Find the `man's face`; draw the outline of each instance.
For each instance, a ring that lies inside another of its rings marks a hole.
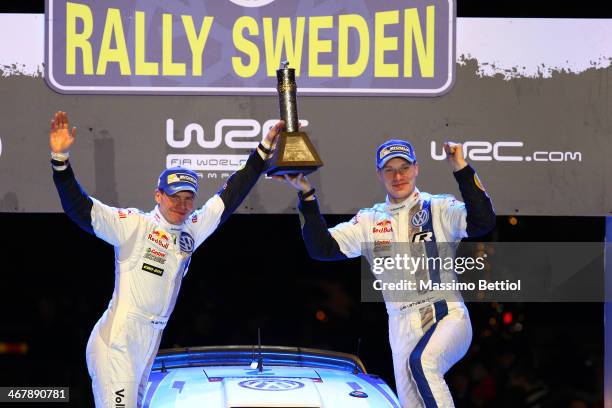
[[[378,178],[383,184],[392,202],[400,202],[408,198],[415,188],[416,180],[419,170],[418,163],[410,164],[407,160],[397,157],[386,162],[383,168],[377,170]]]
[[[172,224],[179,225],[185,221],[193,211],[194,207],[194,200],[195,196],[193,192],[187,191],[180,191],[172,195],[167,195],[164,191],[157,190],[155,194],[155,199],[159,207],[160,211],[166,220]]]

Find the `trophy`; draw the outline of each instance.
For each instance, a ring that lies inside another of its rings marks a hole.
[[[268,176],[290,174],[309,174],[324,165],[306,133],[299,131],[299,124],[297,112],[295,69],[289,68],[287,61],[282,61],[281,66],[277,71],[277,88],[279,99],[281,119],[285,122],[285,128],[280,134],[266,173]]]

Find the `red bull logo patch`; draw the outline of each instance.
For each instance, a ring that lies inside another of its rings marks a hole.
[[[387,233],[393,232],[393,230],[391,226],[389,225],[390,226],[379,227],[373,227],[372,231],[374,234]]]
[[[147,238],[148,240],[165,249],[168,249],[169,246],[170,234],[162,230],[155,229],[150,233],[149,233]]]

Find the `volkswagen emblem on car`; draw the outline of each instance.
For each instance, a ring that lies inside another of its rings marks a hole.
[[[253,390],[264,391],[286,391],[298,389],[304,387],[303,383],[296,381],[289,380],[267,379],[254,379],[240,382],[239,385],[241,387]]]

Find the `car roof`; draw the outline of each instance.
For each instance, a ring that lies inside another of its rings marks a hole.
[[[367,374],[365,367],[359,357],[351,354],[333,351],[309,348],[278,346],[235,345],[231,346],[210,346],[164,349],[159,351],[152,367],[153,371],[173,368],[242,365],[250,365],[253,361],[257,362],[261,355],[263,365],[321,368],[332,369],[350,372],[354,374]]]

